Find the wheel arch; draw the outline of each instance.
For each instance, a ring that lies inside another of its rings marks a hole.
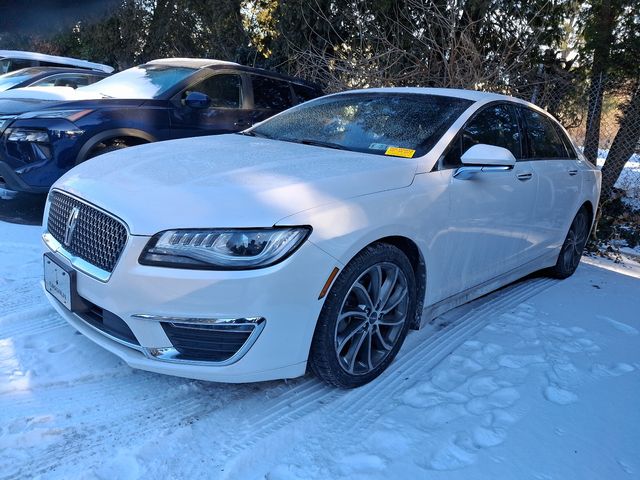
[[[394,246],[403,252],[407,257],[412,266],[414,273],[417,287],[416,296],[417,300],[416,305],[416,311],[413,319],[412,319],[410,328],[415,330],[419,329],[424,306],[427,279],[426,274],[426,264],[423,255],[418,246],[413,240],[405,236],[399,235],[392,235],[379,238],[369,243],[355,253],[348,263],[368,247],[375,244],[386,244]]]
[[[76,165],[87,159],[88,155],[95,146],[102,142],[123,139],[129,142],[131,146],[147,143],[155,142],[157,139],[152,135],[147,132],[138,129],[124,128],[119,129],[112,129],[101,132],[95,135],[85,142],[78,154],[76,158]]]

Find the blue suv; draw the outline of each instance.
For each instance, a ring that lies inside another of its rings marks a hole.
[[[299,79],[228,62],[197,59],[164,59],[150,62],[121,72],[91,85],[76,89],[61,87],[46,89],[18,89],[5,92],[0,97],[0,187],[10,190],[43,194],[63,174],[77,164],[100,154],[134,145],[163,140],[194,136],[238,132],[296,104],[322,95],[322,91],[316,86]]]

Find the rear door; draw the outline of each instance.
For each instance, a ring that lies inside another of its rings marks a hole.
[[[458,291],[473,287],[516,268],[534,257],[530,242],[531,221],[536,201],[538,180],[529,161],[523,157],[521,129],[514,109],[509,103],[499,103],[486,106],[472,117],[459,133],[441,160],[441,167],[450,171],[449,188],[451,206],[448,231],[442,236],[440,250],[445,252],[444,260],[447,264],[443,271],[448,272],[442,283],[452,286],[452,290],[446,293],[443,298]],[[456,169],[462,165],[460,159],[461,155],[472,146],[479,143],[499,146],[510,150],[518,161],[512,170],[497,172],[481,172],[469,179],[464,180],[453,178]]]
[[[246,128],[251,112],[248,108],[248,104],[245,84],[246,80],[243,74],[231,71],[216,73],[198,81],[171,98],[169,112],[172,131],[175,138],[200,135],[219,134],[236,132]],[[185,98],[192,92],[199,92],[205,94],[212,100],[209,108],[193,108],[185,105]]]
[[[262,121],[276,114],[289,108],[295,104],[297,99],[294,95],[291,85],[288,81],[256,74],[250,74],[253,97],[251,119],[252,124]]]
[[[577,156],[557,124],[545,114],[526,107],[518,107],[526,129],[526,154],[540,180],[538,184],[538,200],[534,208],[531,241],[537,250],[552,253],[562,245],[570,224],[577,210],[580,190],[582,181]]]

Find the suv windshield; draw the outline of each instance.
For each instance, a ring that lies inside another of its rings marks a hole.
[[[196,72],[195,68],[176,67],[165,65],[148,64],[131,68],[106,78],[89,86],[79,88],[84,92],[95,92],[106,97],[129,99],[154,99],[159,97],[181,81]]]
[[[292,108],[250,130],[249,134],[279,140],[382,155],[393,155],[407,157],[420,156],[428,152],[450,126],[473,102],[458,98],[425,94],[373,92],[335,95],[311,101]]]
[[[37,68],[27,68],[0,75],[0,91],[7,90],[18,84],[23,82],[36,75],[40,74],[44,70]]]

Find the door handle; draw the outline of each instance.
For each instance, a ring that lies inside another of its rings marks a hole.
[[[531,172],[527,172],[518,174],[517,175],[518,180],[523,181],[527,181],[531,179],[533,175]]]
[[[578,170],[576,169],[572,169],[567,171],[570,176],[574,176],[578,174]]]

